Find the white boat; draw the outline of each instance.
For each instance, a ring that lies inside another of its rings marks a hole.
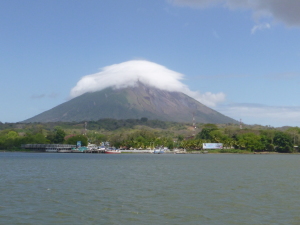
[[[61,149],[56,152],[63,153],[71,153],[72,151],[71,150]]]
[[[88,144],[87,148],[90,150],[96,150],[97,149],[97,145],[93,144]]]
[[[115,148],[116,147],[109,147],[105,149],[104,153],[109,154],[119,154],[122,152],[120,150]]]
[[[164,150],[162,149],[154,149],[153,153],[156,154],[163,154],[164,152]]]
[[[119,154],[122,152],[119,150],[105,150],[105,153],[108,154]]]

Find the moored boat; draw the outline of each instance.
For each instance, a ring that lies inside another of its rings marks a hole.
[[[119,150],[105,150],[105,152],[103,153],[110,154],[119,154],[122,152]]]
[[[163,154],[164,152],[164,150],[162,149],[154,149],[153,153],[156,154]]]

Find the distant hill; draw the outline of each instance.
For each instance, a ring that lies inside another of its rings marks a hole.
[[[147,86],[139,82],[137,86],[120,89],[107,88],[101,91],[86,93],[70,100],[51,109],[22,122],[28,123],[35,122],[53,122],[62,121],[66,122],[79,121],[94,121],[105,118],[122,119],[139,119],[143,117],[150,119],[156,119],[164,121],[185,122],[192,122],[193,114],[197,123],[213,123],[217,124],[232,123],[237,123],[237,121],[222,114],[212,109],[207,107],[194,99],[180,92],[171,92]]]

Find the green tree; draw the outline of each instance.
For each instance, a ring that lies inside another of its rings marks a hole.
[[[209,133],[209,134],[211,138],[212,141],[218,143],[223,143],[227,141],[229,137],[220,130],[214,130]]]
[[[186,149],[188,149],[190,145],[188,140],[184,140],[179,144],[181,144],[180,147]]]
[[[209,140],[211,139],[210,132],[215,131],[213,130],[218,130],[218,127],[214,124],[205,124],[200,132],[196,135],[196,139],[202,139]]]
[[[277,130],[271,129],[267,129],[265,130],[261,130],[260,132],[261,136],[264,136],[265,142],[266,140],[269,144],[273,144],[274,138],[276,131]]]
[[[100,145],[101,142],[107,141],[107,139],[106,135],[98,133],[99,132],[92,131],[90,132],[88,132],[87,137],[88,137],[88,141],[91,143],[98,145]]]
[[[14,148],[19,147],[19,134],[15,131],[8,131],[8,133],[4,136],[4,140],[3,147],[6,149],[10,149]]]
[[[178,135],[177,137],[177,141],[179,141],[179,142],[184,140],[184,136],[182,135]]]
[[[274,151],[275,147],[274,149],[273,138],[275,137],[271,138],[265,135],[261,135],[261,141],[265,147],[265,150],[270,151]]]
[[[53,132],[49,132],[47,136],[47,139],[52,143],[56,144],[63,143],[64,141],[64,139],[66,135],[65,131],[61,128],[59,127],[55,127],[54,131]]]
[[[81,141],[81,145],[83,146],[87,146],[88,144],[88,140],[86,136],[84,135],[74,135],[76,136],[72,136],[65,141],[66,144],[75,145],[77,145],[77,141]]]
[[[266,148],[265,147],[262,142],[260,136],[253,133],[244,133],[246,134],[241,134],[237,136],[238,144],[238,145],[242,150],[243,148],[252,151],[262,151]]]
[[[142,117],[141,120],[141,122],[147,122],[148,120],[148,118],[146,117]]]
[[[49,143],[49,139],[48,141],[45,136],[41,133],[36,133],[38,134],[33,135],[33,143],[40,144],[45,144]]]
[[[286,132],[287,133],[290,135],[293,140],[293,145],[299,144],[299,140],[300,128],[298,127],[291,127],[287,129]]]
[[[287,134],[283,132],[277,131],[274,137],[274,144],[276,147],[276,151],[283,153],[288,153],[293,152],[293,141],[290,135]]]
[[[6,136],[7,139],[14,139],[19,137],[18,133],[14,131],[9,131]]]

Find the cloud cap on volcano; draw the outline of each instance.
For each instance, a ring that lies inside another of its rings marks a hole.
[[[192,91],[184,84],[179,80],[182,80],[184,76],[183,74],[173,71],[161,65],[145,60],[133,60],[104,67],[100,72],[82,77],[78,82],[76,86],[71,90],[70,94],[71,98],[77,97],[87,92],[94,92],[102,90],[109,87],[118,88],[116,89],[135,86],[139,82],[162,90],[182,92],[194,98],[207,106],[215,106],[217,103],[225,100],[225,94],[221,93],[214,94],[209,92],[202,94]]]

